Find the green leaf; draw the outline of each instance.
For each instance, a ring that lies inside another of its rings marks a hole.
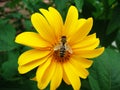
[[[87,0],[88,4],[86,6],[86,11],[84,12],[91,12],[93,14],[94,18],[103,18],[101,16],[103,12],[103,5],[100,0]],[[87,6],[92,5],[93,7],[93,11],[88,11],[90,7]],[[86,2],[85,3],[86,5]],[[90,15],[89,16],[90,18]]]
[[[7,15],[7,18],[12,18],[21,19],[22,18],[22,14],[18,12],[14,12],[12,13]]]
[[[14,49],[17,45],[15,44],[14,40],[16,32],[14,27],[10,24],[7,23],[2,20],[0,20],[0,51],[6,51]]]
[[[20,88],[22,89],[20,90],[39,90],[37,86],[37,82],[30,80],[24,80],[23,83],[22,83]]]
[[[54,0],[55,5],[58,11],[59,11],[63,18],[63,20],[65,20],[67,9],[68,5],[69,7],[68,0]]]
[[[88,78],[89,78],[89,80],[92,90],[119,90],[120,86],[120,60],[119,56],[120,58],[120,53],[118,53],[111,49],[106,49],[104,53],[105,54],[103,54],[99,57],[94,60],[94,64],[93,65],[90,69],[90,74]]]
[[[26,30],[31,30],[32,28],[32,24],[30,20],[25,20],[24,23],[23,23]]]
[[[119,51],[120,53],[120,29],[117,34],[116,40],[116,44]]]
[[[27,9],[28,9],[30,13],[32,13],[36,11],[38,12],[39,10],[39,8],[46,8],[47,9],[49,5],[44,3],[43,0],[33,0],[35,1],[31,0],[23,0],[22,2],[25,4]]]
[[[70,85],[68,85],[63,81],[57,90],[73,90],[72,86]],[[48,90],[48,89],[47,88],[47,90]]]
[[[14,81],[4,81],[6,82],[2,81],[1,80],[2,84],[0,82],[0,90],[39,90],[37,86],[37,82],[27,79],[20,79],[22,80]]]
[[[93,90],[100,90],[99,83],[98,85],[97,78],[94,74],[95,73],[90,73],[89,78],[90,85],[92,89]]]
[[[74,0],[76,7],[77,7],[79,12],[81,13],[82,12],[82,8],[84,3],[84,0]]]
[[[108,25],[107,32],[108,35],[117,30],[120,29],[120,5],[118,4],[114,9],[112,18],[109,23]]]
[[[2,64],[2,76],[7,79],[10,80],[15,79],[13,77],[18,73],[18,69],[17,71],[18,66],[17,61],[18,61],[19,51],[12,51],[8,52],[8,60]],[[6,55],[6,57],[7,57],[7,56]]]
[[[81,86],[80,90],[91,90],[90,87],[91,89],[90,84],[88,80],[88,78],[86,79],[81,79],[80,77],[81,82]],[[97,89],[96,88],[96,90],[97,90]]]
[[[108,0],[108,3],[111,7],[112,5],[113,4],[117,1],[115,0]]]
[[[10,7],[11,8],[15,8],[16,4],[17,6],[21,0],[14,0],[6,2],[6,6]]]

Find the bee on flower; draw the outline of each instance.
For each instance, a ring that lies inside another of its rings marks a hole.
[[[32,49],[24,52],[25,53],[21,54],[18,60],[18,64],[19,64],[18,70],[20,74],[24,74],[28,72],[37,67],[35,79],[37,82],[39,90],[40,89],[45,89],[48,85],[50,82],[50,90],[56,90],[60,85],[62,81],[62,80],[67,84],[72,86],[74,90],[80,90],[81,84],[80,78],[85,79],[86,79],[89,74],[87,68],[91,67],[93,63],[92,59],[91,61],[90,59],[98,56],[102,54],[104,50],[104,47],[98,48],[100,41],[97,37],[96,39],[96,34],[94,33],[90,35],[88,35],[92,27],[93,23],[93,19],[91,18],[86,19],[82,18],[78,19],[78,11],[75,6],[70,6],[70,7],[67,14],[65,22],[64,23],[60,14],[55,8],[51,7],[48,8],[48,10],[43,9],[39,9],[42,14],[38,13],[34,13],[31,17],[31,21],[34,27],[37,31],[38,32],[24,32],[18,35],[15,40],[16,43],[22,44],[27,46],[32,47]]]

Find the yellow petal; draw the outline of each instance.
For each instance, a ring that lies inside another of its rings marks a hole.
[[[39,33],[43,39],[53,44],[55,40],[54,30],[52,30],[52,29],[45,18],[45,16],[44,18],[41,14],[37,13],[35,13],[31,16],[31,20],[34,27]]]
[[[70,62],[66,62],[64,63],[63,64],[63,68],[72,86],[74,90],[79,90],[81,86],[80,78],[79,77],[69,63]]]
[[[103,47],[101,48],[100,48],[92,50],[80,50],[78,49],[74,50],[74,55],[77,54],[75,55],[79,55],[84,58],[94,58],[102,54],[104,50],[104,47]]]
[[[49,7],[49,11],[48,11],[44,9],[39,9],[40,11],[45,17],[50,25],[54,31],[56,36],[56,38],[60,38],[58,37],[62,34],[61,33],[63,26],[63,21],[61,16],[57,10],[52,7]]]
[[[70,62],[74,65],[78,65],[77,64],[82,67],[84,68],[88,68],[92,65],[93,61],[91,60],[89,60],[85,58],[83,58],[79,55],[72,55],[71,60],[70,58]]]
[[[62,80],[63,74],[63,70],[61,64],[62,63],[57,63],[55,71],[53,76],[51,80],[50,89],[51,90],[56,90],[56,88],[58,88]]]
[[[49,66],[44,73],[43,75],[42,73],[42,77],[38,77],[37,75],[38,87],[41,89],[45,89],[50,82],[51,78],[54,76],[54,72],[56,67],[56,62],[52,61],[52,62]],[[40,73],[41,75],[41,72]],[[39,79],[38,80],[38,78],[39,78]]]
[[[20,34],[16,37],[15,42],[21,44],[35,48],[41,48],[50,47],[51,46],[50,43],[49,43],[41,38],[39,34],[32,32],[24,32]]]
[[[74,43],[79,42],[84,38],[87,36],[91,29],[93,24],[93,19],[92,18],[88,18],[86,22],[80,27],[76,33],[71,36],[71,38],[70,43]]]
[[[100,41],[98,38],[95,38],[87,36],[87,37],[83,39],[83,40],[78,43],[74,44],[70,47],[72,47],[72,49],[76,49],[87,50],[93,50],[94,49],[99,45]],[[94,34],[93,33],[93,35],[94,35]]]
[[[73,69],[77,75],[78,75],[82,78],[84,79],[88,77],[87,76],[89,75],[89,72],[83,67],[79,64],[78,65],[79,61],[78,63],[73,61],[75,60],[71,58],[69,61],[70,61],[71,68],[73,68]]]
[[[39,59],[26,64],[21,66],[21,64],[18,68],[18,70],[20,74],[24,74],[30,71],[40,65],[44,63],[48,58],[49,57],[46,57]]]
[[[78,42],[74,43],[70,43],[70,45],[75,47],[77,43],[78,44],[82,42],[85,43],[83,42],[91,41],[95,39],[96,39],[96,33],[92,34],[87,36],[82,40]],[[78,46],[78,45],[77,44],[77,46]]]
[[[63,79],[66,84],[70,85],[71,84],[64,70],[63,71]]]
[[[37,60],[45,57],[49,55],[47,54],[50,54],[50,51],[42,51],[35,49],[31,49],[33,50],[29,50],[21,54],[18,60],[18,64],[20,65],[24,65],[28,63],[33,62]]]
[[[93,41],[95,42],[87,43],[86,42],[86,46],[84,42],[84,46],[81,46],[80,49],[83,50],[92,50],[96,48],[96,46],[97,48],[100,42],[100,40],[98,38]]]
[[[52,58],[53,57],[49,57],[47,61],[43,64],[38,67],[36,74],[36,80],[39,81],[40,81],[44,74],[44,73],[49,66],[51,62]]]
[[[75,20],[73,24],[70,26],[69,25],[70,29],[69,32],[67,29],[66,37],[67,35],[67,39],[68,43],[69,41],[74,34],[75,36],[75,33],[79,30],[80,26],[81,28],[82,26],[87,20],[83,18],[82,18],[78,20]]]
[[[65,22],[63,33],[63,35],[66,35],[69,31],[70,33],[71,28],[75,23],[78,19],[78,11],[76,7],[72,6],[71,6],[68,11]]]

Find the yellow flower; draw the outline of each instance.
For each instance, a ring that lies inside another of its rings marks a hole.
[[[48,10],[43,9],[39,9],[42,14],[38,13],[34,13],[31,17],[31,20],[34,27],[37,31],[39,33],[31,32],[24,32],[20,34],[16,37],[15,42],[34,48],[31,50],[29,50],[23,53],[19,58],[18,63],[19,65],[18,70],[20,74],[23,74],[28,72],[37,67],[36,75],[35,77],[38,84],[39,89],[45,89],[50,82],[50,90],[54,90],[60,86],[62,79],[63,79],[65,83],[72,86],[74,90],[79,90],[81,86],[81,83],[80,78],[85,79],[89,74],[88,70],[87,72],[87,68],[88,68],[92,65],[93,61],[88,59],[89,58],[94,58],[98,56],[103,53],[105,47],[97,48],[100,42],[98,38],[96,38],[96,34],[88,35],[92,27],[93,23],[93,19],[91,18],[86,19],[82,18],[83,19],[78,19],[78,12],[76,8],[77,7],[71,6],[68,11],[66,19],[64,24],[62,18],[58,11],[52,7],[49,7]]]

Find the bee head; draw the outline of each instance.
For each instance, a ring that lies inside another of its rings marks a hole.
[[[64,45],[66,42],[66,36],[62,36],[61,39],[61,41]]]

